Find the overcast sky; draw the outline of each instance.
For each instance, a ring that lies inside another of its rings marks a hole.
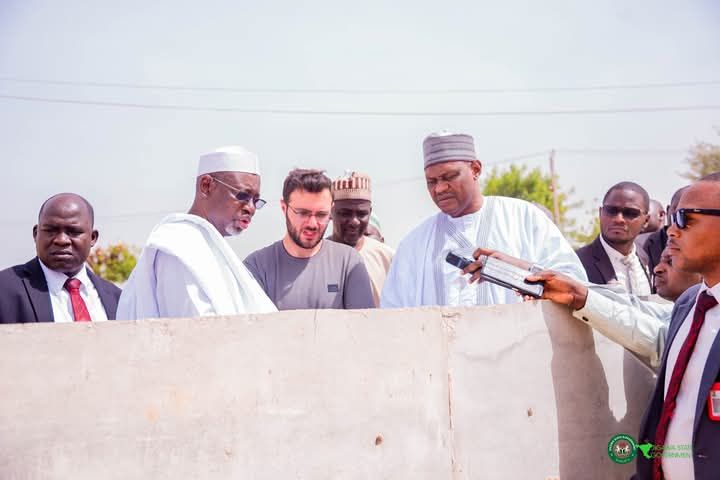
[[[330,1],[280,2],[208,1],[204,2],[136,1],[115,2],[0,0],[0,154],[5,167],[0,195],[5,242],[0,255],[1,267],[28,260],[34,253],[31,232],[41,202],[56,192],[73,191],[86,196],[95,206],[101,245],[121,240],[141,246],[153,225],[166,213],[187,210],[191,202],[198,155],[223,145],[240,144],[260,154],[263,196],[271,201],[233,245],[242,256],[281,237],[284,227],[278,205],[283,177],[294,166],[325,168],[333,178],[348,168],[368,172],[375,182],[374,203],[388,242],[395,245],[410,228],[435,211],[422,182],[422,137],[445,128],[472,134],[485,168],[506,159],[555,149],[561,188],[575,188],[572,199],[585,201],[581,213],[595,206],[608,187],[621,180],[635,180],[665,204],[674,190],[682,186],[685,152],[696,140],[720,141],[712,126],[720,126],[720,2],[716,0],[660,1],[568,1],[346,2]],[[546,153],[515,163],[548,168]],[[646,86],[641,88],[579,90],[575,88],[611,85]],[[129,88],[150,85],[193,87],[197,89]],[[679,83],[685,86],[659,87],[650,85]],[[669,107],[703,107],[667,111]]]

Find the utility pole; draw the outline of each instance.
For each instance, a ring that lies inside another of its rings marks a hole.
[[[556,181],[555,164],[554,159],[555,155],[555,151],[553,148],[550,152],[549,158],[551,177],[551,189],[553,196],[554,218],[554,222],[559,226],[560,219],[559,202]]]

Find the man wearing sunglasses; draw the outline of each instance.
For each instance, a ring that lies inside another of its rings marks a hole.
[[[568,305],[597,329],[599,323],[607,327],[608,337],[625,339],[644,346],[643,350],[650,351],[653,345],[660,346],[659,367],[656,386],[640,429],[638,444],[651,444],[654,448],[637,456],[636,480],[717,479],[720,467],[720,363],[720,309],[717,304],[720,293],[720,171],[701,178],[683,193],[668,229],[667,251],[674,267],[687,273],[694,273],[703,277],[703,283],[690,288],[676,300],[668,326],[662,321],[670,309],[670,305],[657,305],[655,315],[646,315],[638,310],[650,302],[637,302],[632,306],[627,305],[628,295],[620,296],[615,300],[605,295],[596,295],[587,287],[551,272],[543,272],[527,277],[528,281],[542,281],[545,286],[543,297]]]
[[[601,233],[593,242],[579,249],[577,253],[586,271],[590,282],[598,284],[619,283],[627,292],[646,298],[651,292],[650,276],[646,266],[637,253],[634,241],[648,221],[649,197],[644,188],[634,182],[621,182],[611,187],[606,193],[599,211]]]
[[[281,208],[286,221],[286,233],[283,239],[250,254],[245,260],[245,264],[279,310],[302,309],[352,309],[375,308],[369,275],[361,257],[355,249],[342,243],[322,240],[330,220],[333,202],[330,179],[320,170],[308,169],[293,169],[284,180]]]
[[[260,198],[260,175],[257,156],[241,146],[224,147],[200,157],[195,187],[195,199],[187,214],[178,213],[167,216],[153,229],[121,296],[118,309],[118,319],[138,319],[156,317],[186,317],[271,312],[277,310],[224,238],[240,234],[248,227],[257,209],[262,208],[266,202]]]

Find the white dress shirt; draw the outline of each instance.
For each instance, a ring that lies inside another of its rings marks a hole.
[[[675,412],[669,424],[665,444],[674,446],[681,445],[692,445],[693,434],[695,417],[701,379],[710,350],[720,328],[720,308],[716,306],[706,312],[705,319],[692,354],[690,358],[677,395]],[[664,390],[666,394],[675,364],[680,350],[689,332],[695,310],[694,306],[681,325],[670,347],[664,381]],[[662,464],[665,480],[694,479],[693,457],[688,457],[663,457]],[[704,291],[720,300],[720,283],[709,289],[704,283],[697,295]]]
[[[641,297],[648,297],[651,293],[650,285],[645,269],[642,265],[636,251],[636,247],[634,243],[630,254],[626,256],[615,249],[606,242],[602,235],[600,235],[600,241],[612,264],[618,282],[625,287],[628,292]]]
[[[40,264],[47,282],[53,313],[54,322],[73,322],[74,320],[70,295],[64,286],[69,277],[63,273],[49,269],[41,260]],[[92,321],[107,321],[107,316],[104,307],[96,290],[87,273],[85,265],[74,277],[78,279],[81,283],[80,290],[80,296],[84,300]]]

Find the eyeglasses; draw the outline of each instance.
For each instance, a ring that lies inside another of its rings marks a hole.
[[[257,209],[261,209],[267,202],[259,197],[255,197],[249,193],[241,190],[226,183],[211,175],[210,176],[211,178],[235,193],[234,198],[238,201],[244,203],[249,203],[253,205]]]
[[[330,219],[330,212],[324,211],[313,212],[305,209],[296,209],[288,204],[287,205],[288,208],[303,221],[307,221],[314,216],[318,223],[327,223]]]
[[[688,213],[705,215],[720,216],[720,209],[713,209],[691,208],[683,208],[675,211],[671,217],[674,224],[680,229],[686,228],[687,224],[687,215]]]
[[[639,209],[630,207],[620,207],[608,205],[602,205],[602,213],[609,217],[614,217],[620,214],[627,220],[633,220],[637,218],[644,213]]]

